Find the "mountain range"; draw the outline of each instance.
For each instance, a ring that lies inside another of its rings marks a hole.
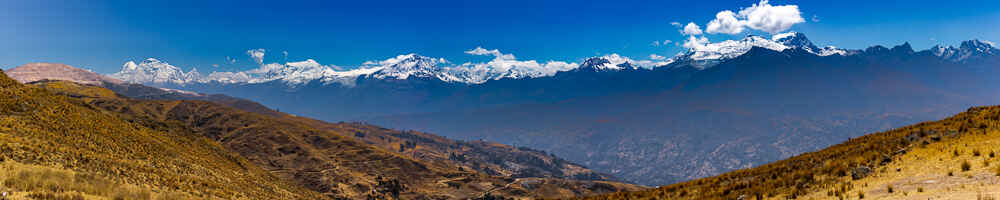
[[[638,61],[616,55],[589,58],[579,63],[523,63],[498,52],[475,52],[496,55],[496,61],[511,64],[504,68],[448,64],[447,60],[409,54],[369,63],[357,69],[339,71],[311,60],[281,64],[265,64],[257,69],[239,72],[217,72],[201,77],[196,71],[186,72],[156,59],[126,63],[121,72],[109,75],[129,82],[190,91],[224,94],[252,100],[281,111],[328,121],[360,121],[396,129],[432,132],[462,140],[484,140],[544,150],[592,169],[644,185],[663,185],[754,166],[822,148],[864,133],[884,130],[904,124],[943,117],[974,105],[999,101],[997,82],[998,49],[992,43],[976,40],[966,41],[956,47],[938,47],[916,52],[908,43],[891,47],[875,46],[859,50],[816,46],[803,33],[784,33],[768,38],[750,35],[742,39],[706,44],[661,61]]]

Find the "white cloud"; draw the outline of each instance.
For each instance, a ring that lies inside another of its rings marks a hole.
[[[797,5],[782,5],[776,6],[770,5],[768,0],[763,0],[749,7],[740,9],[737,13],[729,10],[724,10],[717,13],[715,18],[708,23],[705,30],[706,33],[713,34],[721,33],[728,34],[740,34],[747,28],[767,32],[771,34],[782,32],[799,23],[803,23],[806,21],[802,17]],[[819,17],[814,15],[812,19],[814,23],[819,21]],[[688,35],[698,35],[696,34],[685,34]]]
[[[812,22],[820,22],[820,20],[818,16],[814,14],[811,19]]]
[[[266,50],[264,49],[251,49],[246,52],[257,64],[263,64],[263,58],[266,52]]]
[[[736,17],[736,13],[728,10],[724,10],[716,14],[716,18],[709,22],[706,28],[706,32],[710,34],[722,33],[729,34],[737,34],[742,33],[744,29],[745,21],[738,20]]]
[[[768,0],[761,0],[759,3],[755,4],[748,8],[745,8],[739,11],[739,16],[744,17],[746,21],[746,26],[752,29],[764,31],[772,34],[784,31],[796,24],[806,22],[802,17],[797,5],[788,5],[774,6],[770,5]]]
[[[659,46],[665,46],[670,44],[673,42],[670,40],[666,40],[662,41],[655,41],[651,42],[650,46],[658,47]]]
[[[232,58],[228,56],[226,56],[226,62],[231,63],[229,64],[233,64],[238,61],[234,58]]]
[[[501,53],[498,49],[488,50],[481,47],[477,47],[474,49],[465,51],[466,54],[477,55],[489,55],[495,58],[487,63],[465,63],[457,66],[449,67],[445,69],[459,78],[469,80],[475,83],[481,83],[489,80],[493,80],[503,78],[512,78],[535,77],[551,76],[560,71],[566,71],[577,68],[579,64],[559,61],[549,61],[543,64],[533,60],[524,61],[516,60],[514,55]]]
[[[673,26],[678,27],[678,28],[682,27],[682,24],[678,22],[671,22],[670,24]]]
[[[649,56],[651,60],[662,60],[666,59],[666,57],[655,54],[650,54],[650,56]]]
[[[509,60],[513,60],[515,59],[513,55],[511,54],[503,54],[498,51],[500,50],[495,49],[491,50],[487,50],[481,47],[475,47],[477,48],[471,50],[465,51],[466,54],[477,55],[492,55],[498,58],[506,59]]]
[[[287,60],[288,58],[288,51],[282,51],[282,52],[284,56],[284,60]]]
[[[691,35],[683,44],[684,49],[685,48],[692,49],[698,49],[704,47],[709,42],[707,38],[703,36],[699,37],[693,36],[695,35]]]
[[[215,67],[217,67],[215,68],[219,67],[219,64],[213,64],[210,66]]]
[[[696,24],[692,22],[689,22],[687,25],[686,24],[681,32],[681,33],[685,35],[699,35],[703,33],[702,29]]]

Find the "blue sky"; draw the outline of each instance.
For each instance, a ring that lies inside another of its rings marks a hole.
[[[341,1],[75,1],[3,1],[0,6],[0,68],[9,68],[31,62],[60,62],[105,73],[116,72],[125,61],[154,57],[188,70],[196,66],[201,72],[243,70],[257,67],[245,52],[249,49],[268,49],[264,62],[285,62],[283,51],[288,51],[288,61],[315,59],[321,63],[349,67],[371,60],[380,60],[400,54],[411,53],[444,58],[456,63],[490,60],[490,57],[469,55],[462,52],[479,46],[513,54],[520,60],[559,61],[578,62],[587,57],[616,53],[638,59],[648,59],[650,54],[670,56],[685,49],[675,44],[652,46],[651,42],[669,40],[682,43],[685,38],[671,22],[693,22],[704,28],[722,10],[738,11],[759,1],[659,1],[637,0],[600,1]],[[794,25],[788,30],[806,33],[816,44],[852,48],[863,48],[874,44],[893,45],[908,41],[921,50],[938,43],[957,45],[960,41],[969,39],[1000,40],[1000,1],[799,1],[773,0],[770,5],[796,5],[805,21]],[[749,30],[736,35],[707,34],[712,42],[740,38],[747,34],[769,35],[763,31]],[[228,63],[227,57],[237,59],[236,63]]]

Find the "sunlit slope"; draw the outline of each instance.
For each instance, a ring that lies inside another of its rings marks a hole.
[[[79,179],[44,179],[56,182],[49,185],[71,186],[74,181],[84,185],[96,183],[88,180],[108,180],[107,184],[92,187],[114,189],[117,185],[132,186],[134,191],[147,192],[151,195],[184,198],[263,199],[309,199],[317,197],[317,193],[302,189],[286,183],[257,167],[237,154],[232,153],[213,141],[190,133],[162,131],[122,120],[75,99],[53,94],[43,89],[27,87],[0,73],[0,159],[6,161],[0,172],[24,175],[6,177],[0,187],[21,195],[48,195],[65,196],[75,194],[94,198],[101,197],[112,198],[122,194],[90,190],[86,187],[72,188],[30,186],[18,185],[40,178],[31,174],[39,171],[68,176],[92,177]]]
[[[1000,153],[1000,106],[970,108],[964,112],[939,121],[927,122],[863,136],[816,152],[805,153],[791,158],[749,169],[739,170],[712,177],[689,181],[640,192],[612,194],[585,198],[590,199],[738,199],[783,199],[792,198],[815,199],[858,199],[862,197],[880,199],[973,199],[981,197],[1000,197],[1000,158],[995,154]]]
[[[525,198],[546,197],[551,198],[598,194],[619,191],[635,191],[641,188],[633,185],[604,181],[584,181],[542,177],[538,178],[520,178],[503,174],[493,175],[462,167],[452,162],[435,162],[431,159],[402,154],[352,137],[354,128],[335,128],[322,122],[285,115],[278,116],[259,114],[204,101],[152,100],[139,100],[122,97],[103,88],[60,81],[33,82],[32,86],[46,89],[58,94],[72,97],[124,120],[166,132],[191,133],[220,143],[222,147],[239,154],[257,166],[284,180],[333,198],[367,199],[463,199],[487,196],[520,197]],[[395,132],[381,129],[384,132]]]

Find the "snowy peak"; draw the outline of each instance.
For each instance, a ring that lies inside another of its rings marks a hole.
[[[134,61],[129,61],[124,64],[121,71],[110,76],[127,82],[136,83],[145,83],[164,84],[168,83],[179,84],[186,84],[193,81],[196,81],[202,76],[195,70],[185,73],[181,69],[154,58],[148,58],[137,65]]]
[[[383,61],[375,62],[370,61],[365,63],[366,66],[374,68],[378,68],[378,70],[368,76],[380,79],[390,78],[401,79],[406,79],[412,76],[424,78],[435,77],[448,81],[455,81],[455,79],[450,77],[445,76],[442,69],[438,65],[447,61],[440,59],[436,59],[415,54],[406,54],[391,58]]]
[[[593,57],[586,60],[575,70],[580,71],[590,71],[597,72],[606,71],[629,70],[634,70],[640,67],[632,63],[636,62],[626,57],[623,57],[617,54],[608,55],[599,57]]]
[[[933,54],[943,59],[955,62],[964,62],[973,59],[981,59],[986,57],[1000,55],[1000,51],[990,42],[978,40],[970,40],[966,41],[963,41],[958,48],[951,46],[946,46],[936,45],[930,49]]]
[[[833,46],[829,46],[820,48],[813,43],[807,38],[805,34],[796,32],[786,32],[788,33],[775,34],[771,39],[776,42],[786,46],[790,48],[801,49],[813,54],[821,56],[840,55],[848,55],[848,51],[844,49],[837,48]]]
[[[682,67],[689,66],[701,70],[715,65],[723,61],[737,57],[744,54],[755,47],[776,51],[783,51],[787,49],[800,49],[806,52],[820,56],[842,55],[844,56],[852,54],[852,51],[831,46],[820,48],[810,41],[803,33],[791,32],[787,32],[773,35],[770,40],[760,36],[750,35],[740,40],[727,40],[722,42],[697,45],[674,58],[676,64],[675,67]]]
[[[710,43],[696,46],[690,49],[685,53],[678,55],[675,59],[679,66],[690,66],[700,70],[708,68],[729,59],[735,58],[744,54],[754,47],[758,47],[780,52],[789,48],[788,46],[760,36],[750,35],[740,40],[728,40],[717,43]]]
[[[334,70],[326,66],[320,64],[314,60],[309,59],[305,61],[295,62],[290,62],[283,64],[274,63],[266,64],[257,69],[247,71],[252,75],[259,77],[255,82],[263,82],[276,80],[280,80],[293,85],[306,83],[309,81],[318,79],[334,74]]]
[[[772,37],[772,40],[783,45],[787,46],[791,48],[797,48],[805,50],[811,52],[815,53],[820,51],[821,49],[812,43],[803,33],[793,32],[789,32],[785,33],[777,34]]]
[[[979,40],[969,40],[967,41],[963,41],[960,46],[960,49],[967,51],[974,52],[986,52],[997,51],[997,50],[994,45],[990,42],[983,41]]]

